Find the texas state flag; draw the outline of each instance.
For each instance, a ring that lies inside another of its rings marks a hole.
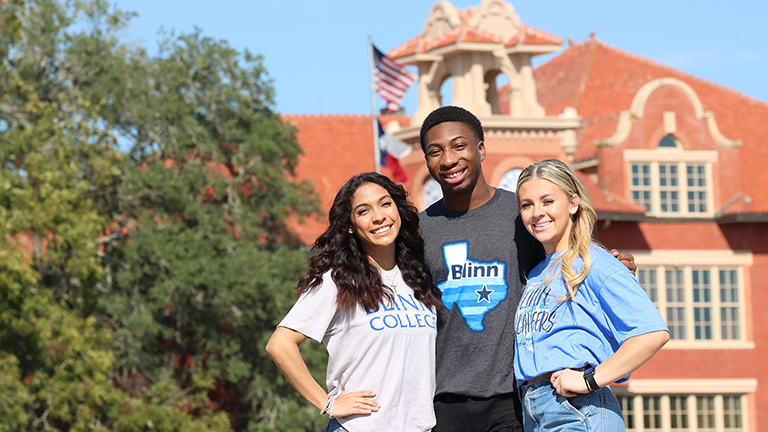
[[[380,155],[381,165],[387,167],[392,174],[394,180],[401,182],[407,182],[408,178],[407,174],[398,161],[408,155],[412,150],[410,145],[385,132],[380,122],[377,120],[378,127]]]

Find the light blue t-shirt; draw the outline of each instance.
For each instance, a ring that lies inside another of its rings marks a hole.
[[[567,290],[561,274],[544,284],[559,267],[558,258],[562,253],[549,255],[530,272],[528,282],[518,306],[515,322],[516,339],[515,362],[514,368],[518,386],[529,380],[544,374],[566,368],[580,368],[588,364],[595,366],[607,360],[627,338],[657,331],[667,331],[666,325],[652,302],[629,270],[606,250],[593,245],[590,252],[592,263],[588,276],[580,285],[574,300],[557,301],[565,296]],[[578,272],[584,263],[581,258],[577,258],[572,267]],[[626,381],[628,376],[617,382]]]

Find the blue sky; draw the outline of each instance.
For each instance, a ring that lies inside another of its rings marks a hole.
[[[160,28],[190,33],[195,26],[201,28],[204,35],[225,40],[234,48],[262,55],[276,90],[276,110],[288,114],[369,114],[371,110],[367,37],[371,36],[375,44],[385,52],[419,34],[434,2],[421,0],[393,0],[374,2],[355,0],[302,1],[298,0],[261,1],[230,0],[208,1],[119,0],[114,2],[120,9],[136,11],[139,15],[124,32],[124,39],[141,44],[154,54]],[[764,101],[768,101],[768,47],[765,20],[768,15],[768,0],[749,0],[728,2],[704,0],[696,1],[631,1],[586,0],[580,1],[529,0],[511,2],[522,22],[565,39],[571,37],[576,42],[586,40],[592,30],[602,42],[720,84]],[[413,86],[406,95],[403,104],[409,115],[416,110],[416,92]],[[479,5],[481,0],[452,0],[459,9]],[[535,64],[544,63],[550,56],[538,59]],[[377,98],[378,108],[386,104]]]

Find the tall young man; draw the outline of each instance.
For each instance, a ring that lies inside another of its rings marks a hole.
[[[443,198],[420,214],[420,227],[425,243],[425,255],[436,285],[440,289],[446,309],[438,311],[438,331],[436,349],[436,380],[435,411],[438,422],[432,432],[487,432],[522,431],[521,405],[516,390],[513,367],[515,330],[514,317],[528,272],[545,257],[543,249],[522,226],[514,193],[489,186],[483,175],[482,162],[485,157],[484,134],[480,121],[470,112],[458,107],[446,106],[433,111],[425,120],[421,128],[420,139],[430,174],[441,186]],[[623,254],[619,257],[632,271],[636,267],[631,256]]]

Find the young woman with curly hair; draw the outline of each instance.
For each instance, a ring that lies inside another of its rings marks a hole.
[[[518,307],[515,321],[516,343],[514,368],[518,385],[522,387],[523,423],[526,432],[580,430],[624,431],[624,425],[618,402],[607,385],[627,380],[629,375],[652,357],[669,339],[667,328],[654,305],[627,268],[592,239],[597,216],[583,184],[563,162],[550,158],[524,168],[518,180],[517,197],[523,225],[545,247],[546,258],[529,273],[528,280]]]
[[[329,227],[315,242],[310,253],[308,273],[298,283],[299,299],[271,337],[266,349],[290,383],[315,407],[331,418],[325,431],[430,431],[435,422],[432,401],[434,393],[435,311],[441,304],[433,292],[432,278],[424,261],[424,245],[418,231],[418,215],[402,187],[380,174],[366,173],[351,178],[337,193],[329,213]],[[299,346],[308,338],[324,343],[329,353],[326,381],[328,393],[312,378],[299,352]]]

